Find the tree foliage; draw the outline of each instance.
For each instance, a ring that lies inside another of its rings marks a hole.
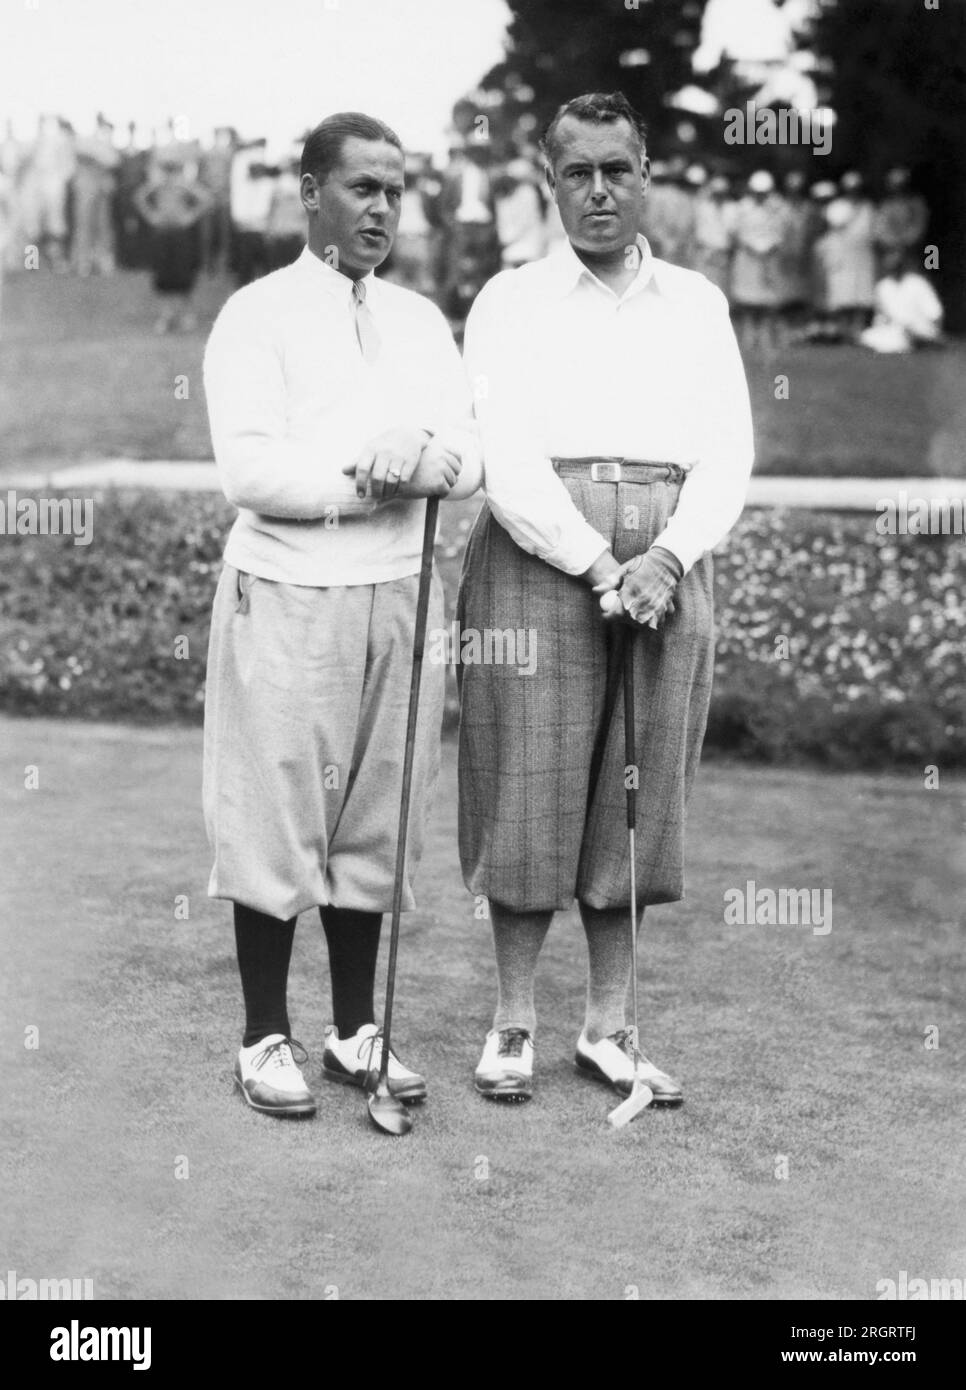
[[[860,168],[874,179],[897,163],[910,167],[932,210],[928,241],[938,246],[940,286],[951,328],[966,328],[966,0],[935,0],[939,8],[927,8],[926,0],[838,0],[823,7],[814,35],[817,51],[832,63],[832,103],[838,114],[831,160],[833,174],[845,168]]]
[[[699,39],[703,0],[640,0],[637,6],[616,0],[508,0],[513,17],[508,30],[506,60],[491,70],[482,81],[485,88],[507,90],[521,84],[533,90],[532,107],[541,131],[560,104],[581,92],[621,90],[643,115],[652,133],[657,137],[671,128],[674,120],[663,99],[691,79],[691,56]]]
[[[820,92],[838,114],[830,154],[808,159],[811,178],[835,177],[851,167],[864,171],[874,185],[887,169],[899,163],[909,165],[932,210],[929,239],[939,247],[941,288],[952,327],[966,327],[966,0],[823,0],[810,38],[820,65]],[[483,88],[506,95],[500,115],[504,126],[529,111],[535,133],[541,131],[559,104],[582,91],[620,89],[642,113],[649,127],[651,151],[663,156],[681,149],[676,130],[681,116],[666,105],[666,97],[692,81],[691,59],[698,42],[705,0],[508,0],[511,15],[505,60],[485,74]],[[697,122],[697,139],[689,154],[746,173],[756,164],[778,168],[804,160],[806,151],[723,146],[721,117]],[[718,95],[728,90],[727,73],[711,76]]]

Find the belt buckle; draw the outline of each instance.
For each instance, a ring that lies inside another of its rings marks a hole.
[[[613,460],[600,460],[591,464],[590,473],[591,481],[598,482],[620,483],[622,479],[622,470],[620,462]],[[601,469],[610,470],[609,474],[602,474]]]

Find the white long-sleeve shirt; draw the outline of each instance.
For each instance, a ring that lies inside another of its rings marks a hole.
[[[204,380],[215,456],[226,497],[240,509],[226,546],[226,563],[275,582],[321,587],[382,582],[414,574],[419,568],[425,502],[417,498],[380,502],[356,497],[354,478],[341,472],[376,435],[399,425],[428,429],[462,454],[459,490],[480,468],[479,449],[466,377],[445,318],[429,300],[401,287],[365,276],[366,300],[381,342],[374,362],[364,361],[356,336],[351,281],[306,249],[296,262],[237,291],[224,305],[212,330],[204,358]]]
[[[671,550],[686,570],[725,536],[741,513],[753,459],[753,438],[747,386],[725,296],[703,276],[656,259],[642,236],[640,266],[633,282],[620,298],[589,272],[566,241],[541,261],[496,275],[479,294],[466,325],[464,353],[482,432],[487,499],[495,515],[522,548],[569,574],[582,574],[610,544],[582,516],[552,468],[551,457],[609,456],[678,463],[690,468],[672,518],[654,543]]]

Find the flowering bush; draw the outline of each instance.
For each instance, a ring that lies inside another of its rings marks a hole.
[[[966,548],[962,538],[880,536],[871,517],[797,511],[748,511],[715,557],[718,664],[706,749],[771,760],[806,758],[843,766],[906,761],[966,764],[963,712],[966,693]],[[0,710],[95,718],[200,720],[202,708],[209,614],[232,510],[221,498],[206,495],[127,491],[101,494],[95,501],[93,543],[83,548],[64,535],[0,538]],[[473,503],[445,506],[438,554],[452,613],[458,569]]]
[[[77,547],[70,536],[8,536],[0,539],[0,708],[9,711],[134,720],[201,718],[209,616],[231,510],[221,497],[148,492],[107,492],[95,497],[92,544]]]
[[[716,622],[718,637],[715,695],[708,733],[708,745],[774,759],[803,755],[838,764],[878,764],[890,760],[966,762],[966,590],[966,548],[962,537],[878,535],[873,516],[772,510],[747,512],[716,556]]]

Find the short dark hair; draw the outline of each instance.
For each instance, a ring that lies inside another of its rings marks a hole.
[[[548,162],[553,166],[556,156],[556,135],[559,124],[567,116],[580,120],[597,124],[610,123],[625,119],[640,141],[640,153],[643,160],[646,153],[646,127],[642,117],[631,105],[622,92],[608,93],[589,93],[574,98],[560,106],[550,122],[540,143],[540,148]]]
[[[310,131],[305,140],[300,161],[300,175],[313,174],[321,183],[339,162],[346,139],[353,137],[373,141],[385,141],[402,150],[402,142],[396,133],[382,121],[359,112],[339,112],[326,118]]]

